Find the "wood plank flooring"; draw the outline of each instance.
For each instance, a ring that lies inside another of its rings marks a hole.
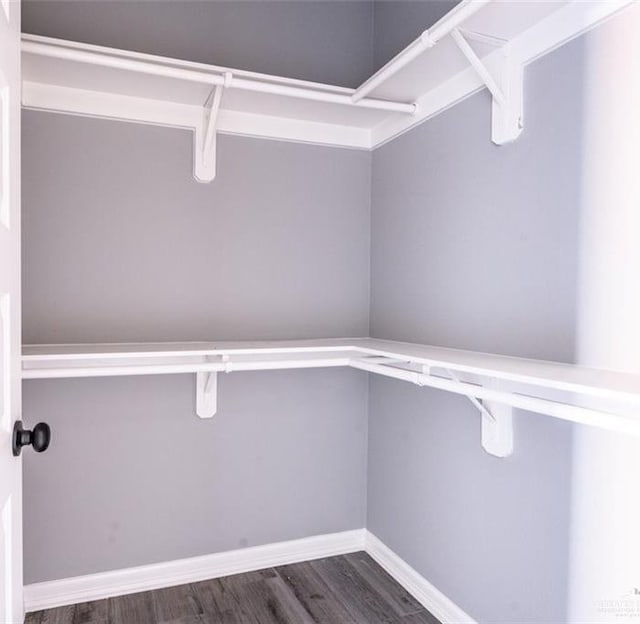
[[[363,551],[350,554],[168,588],[31,613],[26,616],[25,624],[439,624],[438,620],[427,611]]]

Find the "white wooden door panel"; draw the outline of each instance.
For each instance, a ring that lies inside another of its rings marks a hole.
[[[21,347],[20,310],[20,50],[20,0],[0,0],[0,622],[10,624],[24,622],[22,591],[23,579],[22,573],[21,460],[12,455],[12,431],[14,422],[20,419],[21,403],[20,352]]]

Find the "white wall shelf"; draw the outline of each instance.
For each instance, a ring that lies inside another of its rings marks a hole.
[[[511,409],[522,409],[566,420],[640,436],[640,375],[593,369],[568,364],[504,356],[368,338],[342,338],[294,341],[246,342],[43,345],[23,346],[23,379],[32,379],[197,373],[197,413],[202,418],[214,416],[217,408],[217,373],[285,369],[349,367],[469,397],[483,416],[483,445],[488,452],[501,457],[509,455],[513,447]]]
[[[358,88],[351,89],[31,35],[23,35],[23,106],[35,109],[186,128],[194,131],[194,176],[200,181],[210,181],[215,178],[216,136],[218,132],[370,150],[487,86],[493,98],[492,139],[499,144],[511,142],[523,129],[523,69],[526,64],[593,27],[634,1],[630,0],[520,0],[464,0]]]

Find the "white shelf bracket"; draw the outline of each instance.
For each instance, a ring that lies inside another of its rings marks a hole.
[[[481,443],[486,452],[497,457],[504,458],[510,456],[513,452],[513,408],[503,403],[488,401],[482,401],[472,396],[466,395],[470,401],[480,412],[482,420],[481,429]],[[500,390],[499,382],[494,380],[484,385],[494,390]],[[446,373],[455,381],[460,382],[460,378],[448,368]]]
[[[211,91],[203,107],[202,122],[196,126],[194,140],[194,178],[199,182],[207,183],[213,181],[216,175],[216,152],[218,120],[224,89],[230,86],[232,79],[232,73],[227,71],[224,75],[224,84],[216,87]]]
[[[523,64],[513,57],[508,42],[485,35],[473,33],[466,33],[466,38],[461,30],[456,28],[451,31],[451,36],[458,47],[490,92],[492,97],[492,141],[499,146],[515,141],[523,130],[523,81],[524,69]],[[467,38],[473,39],[493,45],[499,45],[500,58],[499,79],[495,78],[468,42]]]
[[[509,456],[513,453],[513,407],[502,403],[484,400],[482,403],[489,415],[482,414],[482,426],[481,431],[482,445],[486,452],[500,458],[505,458]],[[495,390],[500,390],[500,383],[495,380],[486,385]]]
[[[217,413],[217,402],[218,372],[198,372],[196,375],[196,415],[202,419],[211,418]]]

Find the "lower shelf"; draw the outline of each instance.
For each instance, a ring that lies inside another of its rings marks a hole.
[[[636,414],[640,405],[640,375],[594,369],[568,364],[520,358],[369,338],[339,338],[294,341],[90,344],[62,345],[30,345],[23,348],[23,379],[32,379],[191,373],[197,373],[198,415],[209,418],[217,412],[217,374],[248,371],[337,367],[350,367],[370,373],[467,396],[481,413],[483,421],[483,444],[488,451],[499,456],[510,455],[512,448],[512,409],[522,409],[566,420],[640,436],[640,419]]]

